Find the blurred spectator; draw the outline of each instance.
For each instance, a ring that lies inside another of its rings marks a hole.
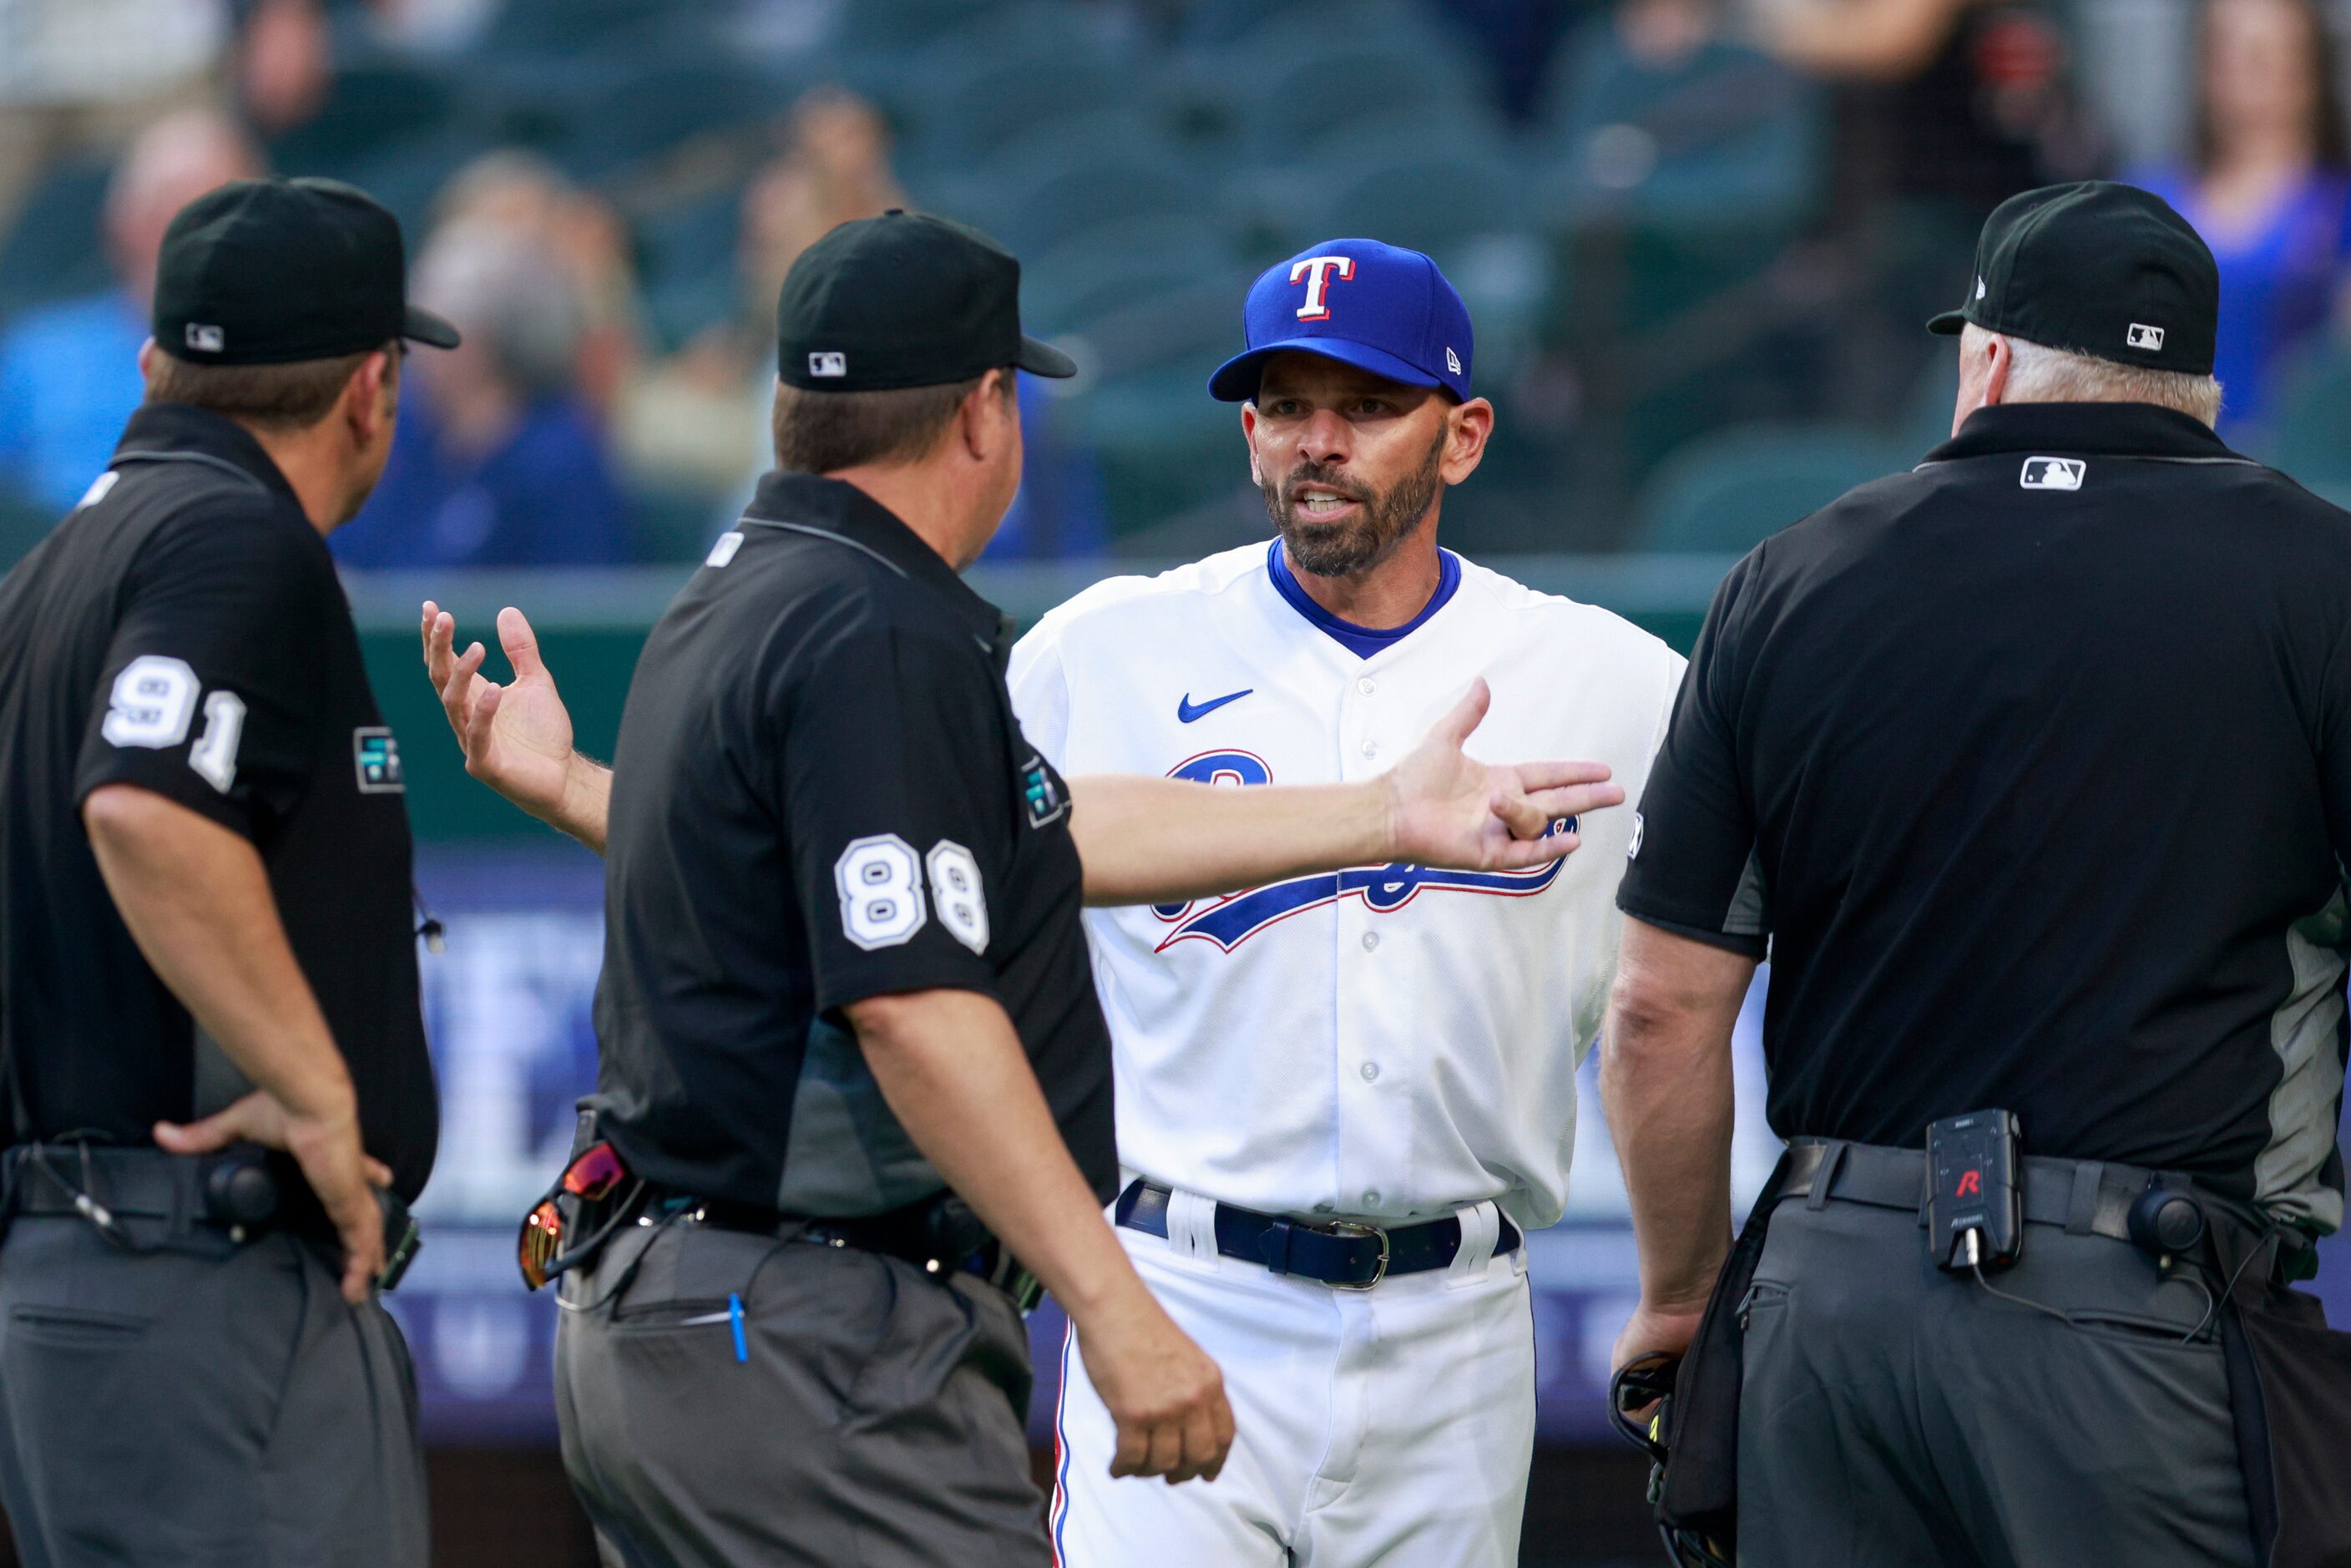
[[[984,561],[1063,559],[1097,557],[1108,549],[1108,502],[1104,479],[1092,451],[1069,436],[1066,423],[1052,417],[1057,396],[1049,382],[1023,373],[1016,379],[1024,444],[1022,484],[1000,527],[982,553]]]
[[[2191,152],[2186,164],[2140,171],[2134,181],[2161,194],[2189,218],[2214,251],[2223,278],[2215,371],[2225,389],[2224,432],[2258,426],[2268,410],[2275,373],[2282,361],[2325,325],[2344,270],[2351,181],[2329,29],[2313,0],[2210,0],[2200,14],[2198,82]]]
[[[0,240],[5,240],[23,200],[49,164],[63,158],[119,151],[164,115],[212,105],[232,73],[244,110],[262,129],[274,131],[309,117],[323,100],[330,69],[328,31],[318,0],[254,0],[243,8],[243,35],[233,39],[231,0],[0,0]]]
[[[2052,14],[2037,4],[1993,0],[1759,0],[1756,16],[1763,46],[1791,66],[1835,84],[1835,204],[1849,222],[1873,215],[1890,200],[1920,199],[1945,208],[1969,235],[2000,200],[2036,185],[2090,175],[2103,156],[2102,144],[2069,85],[2067,44]]]
[[[1467,28],[1496,74],[1498,98],[1506,114],[1520,120],[1529,117],[1548,72],[1550,60],[1563,37],[1590,5],[1557,0],[1443,0],[1443,5]]]
[[[259,173],[260,157],[235,125],[207,110],[169,116],[139,136],[113,175],[104,213],[106,251],[120,285],[104,294],[37,308],[20,317],[0,340],[0,484],[57,515],[70,507],[106,465],[127,419],[144,396],[136,356],[146,337],[157,250],[169,222],[189,201],[227,181]]]
[[[522,150],[501,149],[475,159],[453,175],[434,203],[434,218],[438,226],[479,221],[520,236],[560,262],[580,310],[580,342],[573,375],[576,387],[601,416],[607,416],[637,371],[640,353],[637,287],[625,227],[606,202],[576,187],[549,160]]]
[[[354,569],[618,564],[631,557],[625,507],[607,460],[601,424],[578,389],[574,371],[584,317],[560,261],[530,237],[478,219],[443,227],[416,263],[415,298],[455,321],[466,338],[459,350],[407,360],[401,417],[384,478],[360,517],[331,541],[338,559]]]

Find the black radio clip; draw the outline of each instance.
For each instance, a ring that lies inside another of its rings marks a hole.
[[[1990,1109],[1930,1123],[1927,1130],[1927,1182],[1924,1215],[1928,1252],[1937,1268],[1960,1273],[2005,1267],[2016,1261],[2023,1243],[2021,1127],[2014,1113]]]

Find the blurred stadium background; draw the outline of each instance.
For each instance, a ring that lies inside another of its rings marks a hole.
[[[2348,187],[2334,34],[2351,16],[2340,0],[0,0],[0,567],[31,548],[98,474],[131,406],[153,247],[172,210],[217,181],[262,169],[351,179],[402,216],[420,297],[467,329],[466,350],[412,360],[400,444],[381,493],[338,540],[386,714],[404,736],[425,898],[449,925],[448,951],[423,961],[447,1122],[422,1260],[395,1301],[417,1348],[445,1563],[593,1562],[552,1454],[549,1303],[524,1296],[510,1270],[513,1219],[557,1164],[594,1058],[587,1006],[600,952],[597,867],[465,781],[414,665],[415,604],[429,592],[479,633],[502,602],[530,609],[591,749],[607,748],[643,632],[765,466],[774,293],[793,256],[835,222],[904,204],[973,220],[1023,256],[1025,315],[1084,367],[1068,387],[1023,386],[1030,475],[977,585],[1026,619],[1092,580],[1265,536],[1230,411],[1205,396],[1207,371],[1238,344],[1238,301],[1256,270],[1321,237],[1360,233],[1429,250],[1468,298],[1479,333],[1476,378],[1500,414],[1485,467],[1447,503],[1446,541],[1535,584],[1618,609],[1686,649],[1712,588],[1735,555],[1850,485],[1914,461],[1948,431],[1954,368],[1917,324],[1960,296],[1980,218],[2006,193],[2051,180],[2119,172],[2166,192],[2205,231],[2223,262],[2227,435],[2314,487],[2351,498],[2351,331],[2343,301]],[[1602,1433],[1598,1388],[1634,1278],[1620,1189],[1596,1114],[1588,1116],[1570,1220],[1534,1241],[1544,1414],[1525,1561],[1548,1567],[1651,1560],[1635,1463]],[[1742,1179],[1769,1168],[1769,1134],[1742,1118]],[[1742,1031],[1743,1105],[1758,1088],[1752,1021]],[[2328,1260],[2329,1294],[2351,1310],[2351,1276]]]

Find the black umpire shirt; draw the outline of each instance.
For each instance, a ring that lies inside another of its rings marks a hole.
[[[1928,1121],[1979,1109],[2014,1110],[2029,1152],[2186,1171],[2321,1230],[2341,1223],[2343,1176],[2335,1143],[2345,1066],[2345,863],[2351,859],[2351,517],[2229,449],[2189,416],[2139,403],[1990,407],[1914,472],[1867,485],[1756,549],[1717,592],[1648,788],[1620,905],[1635,916],[1772,961],[1765,1039],[1774,1131],[1917,1147]]]
[[[135,414],[109,469],[68,518],[0,584],[0,1078],[10,1144],[80,1134],[145,1145],[156,1119],[186,1120],[199,1109],[198,1055],[216,1051],[143,958],[108,894],[78,815],[82,800],[103,784],[135,784],[248,838],[262,857],[290,946],[350,1071],[366,1151],[389,1164],[404,1197],[422,1191],[437,1144],[437,1103],[421,1016],[413,910],[412,852],[397,749],[371,696],[352,619],[326,545],[264,448],[225,417],[168,403]]]
[[[841,1009],[874,995],[943,987],[988,994],[1007,1009],[1078,1166],[1105,1202],[1115,1189],[1110,1044],[1081,930],[1081,875],[1062,781],[1019,733],[1002,675],[1009,638],[1004,620],[893,515],[846,482],[771,473],[737,530],[727,533],[652,632],[635,673],[617,743],[607,843],[607,953],[598,997],[600,1124],[635,1173],[683,1192],[817,1218],[872,1214],[937,1193],[943,1186],[884,1105]]]

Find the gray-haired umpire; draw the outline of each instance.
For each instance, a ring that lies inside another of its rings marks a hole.
[[[397,748],[381,720],[324,536],[355,514],[381,475],[393,431],[402,340],[454,347],[455,329],[405,303],[402,241],[392,216],[350,186],[298,179],[227,184],[183,209],[162,241],[143,405],[79,506],[0,586],[0,1103],[5,1114],[0,1278],[0,1498],[30,1568],[248,1568],[264,1563],[423,1567],[427,1521],[412,1369],[398,1329],[376,1299],[413,1240],[404,1210],[429,1174],[438,1115],[419,1008],[410,844]]]
[[[2343,1218],[2346,863],[2351,863],[2351,518],[2214,437],[2217,268],[2190,226],[2148,193],[2097,183],[2026,193],[1991,215],[1965,305],[1932,326],[1961,336],[1955,434],[1914,471],[1864,486],[1761,545],[1731,571],[1713,602],[1646,794],[1620,901],[1628,921],[1602,1079],[1640,1239],[1642,1297],[1617,1358],[1680,1352],[1663,1510],[1693,1562],[1730,1543],[1742,1564],[2296,1564],[2351,1562],[2351,1339],[2328,1332],[2315,1299],[2288,1289]],[[1769,945],[1768,1117],[1792,1147],[1734,1248],[1728,1190],[1731,1020]]]

